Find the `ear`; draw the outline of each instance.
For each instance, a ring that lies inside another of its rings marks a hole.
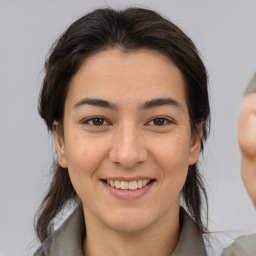
[[[189,165],[191,165],[195,164],[198,160],[200,153],[201,145],[202,127],[203,123],[202,122],[196,125],[196,131],[192,134],[190,143],[189,156]]]
[[[58,156],[58,161],[59,165],[63,168],[67,168],[67,163],[66,154],[65,145],[64,141],[63,132],[62,132],[58,122],[56,121],[54,121],[52,130],[54,138],[56,151]]]

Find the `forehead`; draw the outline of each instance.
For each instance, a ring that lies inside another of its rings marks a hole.
[[[109,99],[114,102],[117,101],[121,104],[132,98],[132,100],[143,101],[153,98],[174,97],[183,104],[186,104],[186,99],[183,75],[176,65],[167,57],[157,51],[147,50],[139,50],[129,53],[125,53],[117,49],[108,50],[96,53],[86,58],[78,71],[71,80],[69,88],[68,96],[66,100],[77,101],[84,97],[101,97]]]

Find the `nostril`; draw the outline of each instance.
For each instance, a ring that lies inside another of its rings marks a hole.
[[[125,139],[130,136],[125,136],[125,138],[115,139],[118,141],[113,144],[113,146],[109,152],[108,156],[113,164],[121,166],[126,169],[130,169],[138,165],[144,163],[147,158],[147,152],[143,145],[143,143],[140,143],[139,140],[131,139]]]

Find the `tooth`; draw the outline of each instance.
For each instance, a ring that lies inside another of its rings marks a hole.
[[[116,188],[120,188],[120,182],[116,180],[115,183],[114,183]]]
[[[107,184],[108,184],[113,187],[120,189],[126,190],[130,189],[131,190],[135,190],[143,187],[147,185],[150,181],[149,179],[144,179],[146,180],[138,180],[127,182],[128,181],[111,180],[106,180]]]
[[[142,186],[146,186],[147,184],[147,180],[143,180],[142,182]]]
[[[129,189],[132,190],[136,190],[137,188],[137,182],[136,181],[133,181],[129,182]]]
[[[128,182],[124,181],[121,181],[120,184],[120,188],[123,189],[128,189],[129,187]]]

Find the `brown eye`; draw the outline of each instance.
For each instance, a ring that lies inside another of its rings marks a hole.
[[[93,119],[92,120],[92,124],[98,126],[103,125],[105,120],[102,118],[95,118]]]
[[[175,124],[175,122],[174,122],[168,118],[164,117],[159,116],[161,117],[156,117],[151,119],[146,125],[149,126],[164,126],[172,124]]]
[[[172,121],[164,117],[157,117],[155,118],[154,118],[150,121],[147,123],[147,125],[152,126],[162,126],[167,125],[173,123]]]
[[[164,118],[157,118],[153,119],[153,124],[156,125],[164,125],[166,121],[166,119]]]
[[[95,118],[90,118],[84,121],[83,123],[89,125],[96,126],[100,126],[109,124],[104,118],[98,117],[93,117]]]

